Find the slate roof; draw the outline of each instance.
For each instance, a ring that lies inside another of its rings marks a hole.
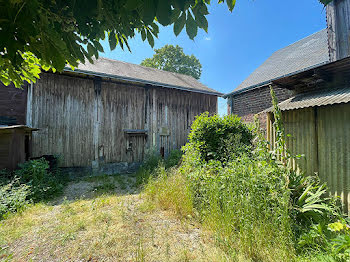
[[[92,64],[87,62],[86,64],[80,64],[73,72],[117,79],[125,81],[147,84],[169,88],[172,88],[201,93],[211,94],[220,96],[224,95],[206,86],[194,78],[193,77],[181,74],[169,72],[147,67],[115,60],[104,58],[100,58]],[[73,71],[70,69],[65,67],[65,71]]]
[[[334,104],[349,103],[350,101],[350,87],[344,87],[342,88],[318,90],[315,90],[311,92],[305,93],[301,93],[278,104],[281,110],[282,111],[291,110],[305,108],[310,107],[330,105]],[[274,108],[270,107],[272,108],[267,109],[266,112],[272,112]]]
[[[271,81],[287,75],[295,73],[315,67],[316,67],[329,62],[329,58],[327,36],[327,30],[324,29],[290,45],[275,52],[230,94],[240,93],[250,89],[268,84]]]

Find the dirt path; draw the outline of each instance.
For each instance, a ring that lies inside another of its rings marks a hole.
[[[200,228],[198,224],[190,220],[181,221],[169,212],[152,208],[135,186],[135,177],[128,175],[119,175],[117,176],[91,177],[70,183],[65,190],[64,196],[49,205],[36,205],[19,214],[13,216],[4,221],[0,227],[0,244],[3,250],[0,254],[0,259],[11,261],[226,261],[225,255],[217,248],[211,236]]]

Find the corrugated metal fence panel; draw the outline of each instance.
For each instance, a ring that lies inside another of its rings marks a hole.
[[[328,184],[332,194],[340,196],[348,212],[350,207],[350,103],[346,104],[322,107],[318,108],[318,141],[319,163],[319,172],[320,178]]]
[[[287,148],[293,155],[303,154],[306,156],[296,161],[295,169],[298,167],[307,174],[311,175],[318,171],[320,179],[328,185],[331,194],[341,197],[345,208],[345,212],[349,212],[350,208],[350,103],[347,104],[333,105],[286,111],[282,113],[287,136],[286,140]],[[273,145],[275,137],[272,121],[269,122],[268,141]]]
[[[124,131],[124,129],[145,129],[145,88],[115,83],[109,83],[103,82],[101,87],[101,119],[101,125],[99,146],[103,150],[102,154],[106,163],[121,162],[142,162],[144,153],[145,136],[139,136],[127,135]],[[130,146],[130,150],[126,149]]]
[[[283,112],[283,118],[285,129],[287,149],[294,155],[301,155],[297,158],[296,163],[297,165],[308,174],[312,174],[317,171],[317,150],[316,141],[317,139],[315,127],[315,114],[313,108],[308,108],[295,111],[287,111]]]
[[[93,135],[93,118],[91,114],[93,111],[95,95],[93,81],[84,79],[54,74],[42,74],[41,78],[33,88],[32,113],[32,125],[40,130],[33,133],[33,156],[40,156],[46,154],[56,154],[62,156],[62,166],[72,167],[79,166],[89,166],[94,158]]]

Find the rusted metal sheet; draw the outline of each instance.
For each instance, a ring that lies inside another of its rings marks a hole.
[[[38,156],[50,154],[63,156],[62,167],[91,167],[96,168],[109,163],[137,163],[143,160],[147,151],[154,149],[159,153],[163,152],[166,156],[172,149],[179,149],[186,143],[191,124],[195,116],[207,111],[212,114],[217,112],[217,96],[195,93],[173,89],[145,86],[129,83],[114,82],[98,78],[88,79],[56,74],[43,74],[40,80],[31,90],[31,96],[27,119],[31,119],[31,125],[41,130],[33,136],[33,155]],[[125,130],[145,130],[142,132],[125,132]]]
[[[282,111],[289,110],[305,108],[309,107],[329,105],[335,104],[348,103],[350,102],[350,87],[344,87],[340,88],[328,88],[321,90],[315,90],[311,92],[301,93],[283,102],[279,103],[279,106]],[[268,111],[272,112],[273,108],[269,108],[269,109],[265,111]]]
[[[317,172],[322,182],[327,183],[331,194],[339,196],[344,204],[345,211],[349,213],[350,207],[350,103],[344,104],[337,104],[325,106],[307,108],[295,110],[283,111],[282,115],[285,127],[287,149],[294,155],[303,155],[301,158],[296,160],[294,164],[294,168],[299,168],[307,174],[311,175]],[[267,137],[272,146],[275,140],[273,125],[273,117],[269,118]]]

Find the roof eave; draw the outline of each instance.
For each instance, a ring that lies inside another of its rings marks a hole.
[[[219,92],[214,92],[203,90],[196,89],[185,87],[173,85],[170,85],[158,82],[150,81],[134,78],[121,76],[102,73],[83,70],[77,68],[73,70],[69,68],[65,67],[63,71],[74,73],[78,73],[87,75],[100,77],[113,79],[131,82],[142,84],[146,84],[168,88],[177,89],[179,90],[193,92],[205,94],[218,96],[223,98],[224,94]]]
[[[255,85],[249,86],[245,88],[235,91],[232,92],[224,95],[223,98],[225,98],[243,93],[257,88],[261,88],[271,84],[275,81],[278,80],[295,75],[296,75],[303,72],[314,69],[323,65],[331,63],[332,62],[327,61],[322,63],[321,63],[308,67],[305,68],[279,77],[265,81]]]

